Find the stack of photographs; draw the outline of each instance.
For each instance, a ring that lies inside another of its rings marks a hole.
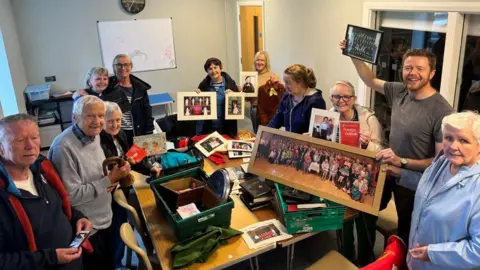
[[[232,140],[228,141],[227,146],[228,154],[229,158],[249,158],[251,155],[254,147],[254,143],[242,140]]]

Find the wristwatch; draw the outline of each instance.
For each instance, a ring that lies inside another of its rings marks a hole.
[[[405,168],[408,162],[409,161],[405,158],[400,158],[401,166],[401,168]]]

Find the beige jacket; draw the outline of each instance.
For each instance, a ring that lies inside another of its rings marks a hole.
[[[367,128],[370,132],[371,140],[369,144],[366,149],[370,151],[377,152],[383,149],[384,147],[383,145],[385,141],[382,127],[375,115],[374,111],[372,110],[357,104],[354,104],[355,109],[357,110],[360,124],[360,131],[367,130]],[[335,111],[335,107],[331,107],[330,111]]]

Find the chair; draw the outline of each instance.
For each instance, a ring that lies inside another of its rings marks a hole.
[[[377,223],[376,228],[384,237],[384,249],[387,245],[387,241],[390,236],[397,234],[398,224],[398,218],[394,198],[392,197],[387,206],[384,210],[380,211],[379,214]]]
[[[328,254],[323,257],[312,265],[305,269],[310,270],[322,270],[326,269],[357,270],[359,269],[347,259],[341,255],[341,254],[334,250],[331,250]]]
[[[121,226],[120,231],[120,235],[125,245],[136,252],[138,256],[142,261],[140,261],[139,264],[143,262],[143,267],[148,270],[153,270],[153,268],[150,262],[146,252],[139,247],[134,234],[132,227],[127,223],[123,223]],[[139,267],[141,270],[140,266],[140,264]]]
[[[117,204],[128,211],[130,215],[133,219],[134,228],[136,229],[138,233],[141,237],[147,253],[151,257],[151,261],[155,264],[159,261],[154,254],[154,251],[151,240],[144,230],[143,224],[135,208],[129,204],[126,198],[124,193],[121,189],[117,189],[113,194],[113,198]],[[127,265],[130,265],[131,256],[131,252],[132,251],[128,250],[127,257]]]

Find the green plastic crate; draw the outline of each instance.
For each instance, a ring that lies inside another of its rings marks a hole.
[[[288,206],[284,201],[281,194],[285,186],[277,183],[275,183],[276,191],[275,197],[277,201],[279,209],[277,209],[283,217],[283,222],[289,234],[312,232],[318,232],[332,230],[336,230],[342,228],[344,215],[346,211],[346,207],[328,200],[321,201],[319,197],[314,197],[311,203],[326,203],[328,207],[319,209],[292,212],[288,212]]]
[[[206,182],[207,177],[201,168],[197,167],[174,174],[162,177],[152,181],[150,185],[155,197],[157,207],[172,228],[178,240],[182,241],[188,238],[197,232],[205,229],[209,226],[214,226],[228,228],[230,227],[232,210],[234,207],[234,203],[230,197],[228,201],[216,207],[203,211],[196,215],[183,219],[179,216],[175,209],[170,209],[162,197],[157,187],[161,184],[175,179],[187,177],[192,177],[202,181]]]

